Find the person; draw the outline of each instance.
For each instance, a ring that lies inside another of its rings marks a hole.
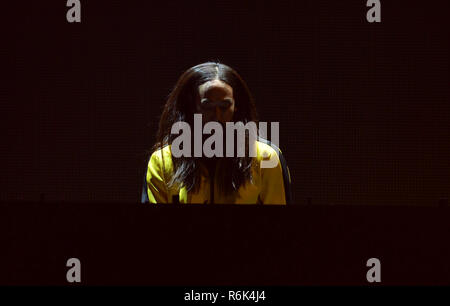
[[[160,120],[155,144],[148,164],[146,178],[149,203],[253,204],[286,204],[286,198],[282,170],[276,151],[269,145],[256,139],[255,144],[256,156],[250,156],[247,149],[244,157],[215,156],[211,157],[200,157],[186,156],[174,157],[171,147],[174,140],[178,135],[172,133],[172,126],[178,122],[187,122],[192,128],[194,121],[194,114],[202,114],[202,123],[217,122],[224,126],[228,122],[257,123],[257,115],[254,101],[246,84],[239,74],[232,68],[221,63],[211,62],[206,62],[188,69],[181,75],[169,96],[163,110]],[[269,168],[261,167],[261,161],[274,158],[277,166]],[[246,135],[247,142],[251,139]]]

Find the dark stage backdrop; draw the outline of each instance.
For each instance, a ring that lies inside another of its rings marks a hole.
[[[218,60],[237,69],[247,82],[255,97],[261,121],[280,121],[280,145],[290,167],[296,204],[413,205],[437,205],[439,200],[450,197],[450,157],[449,44],[448,1],[381,1],[381,23],[367,23],[366,18],[366,0],[338,1],[106,1],[81,0],[81,24],[69,24],[66,20],[66,1],[34,1],[2,4],[2,36],[1,53],[4,60],[1,102],[1,151],[0,200],[73,201],[139,201],[146,150],[153,145],[158,120],[164,101],[181,73],[189,67],[208,60]]]

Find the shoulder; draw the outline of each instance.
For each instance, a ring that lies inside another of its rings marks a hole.
[[[257,156],[258,160],[268,160],[274,158],[278,159],[279,151],[280,151],[276,146],[275,149],[272,146],[261,141],[256,141],[257,152]]]
[[[170,146],[169,144],[161,149],[159,149],[153,152],[149,160],[148,167],[151,168],[155,168],[159,169],[163,168],[167,170],[172,168],[172,156]]]

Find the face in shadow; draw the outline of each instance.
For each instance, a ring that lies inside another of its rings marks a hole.
[[[196,112],[202,114],[204,124],[211,121],[216,121],[220,123],[224,126],[226,122],[232,122],[236,110],[232,87],[223,81],[217,79],[201,84],[198,88],[198,96],[196,100]]]

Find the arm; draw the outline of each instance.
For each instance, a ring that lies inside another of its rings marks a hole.
[[[167,203],[167,193],[166,184],[164,180],[162,165],[162,149],[153,153],[148,164],[147,174],[146,178],[147,184],[147,190],[149,202],[154,204],[159,203]]]
[[[274,168],[261,168],[261,174],[262,184],[261,188],[260,199],[263,204],[275,204],[286,205],[285,187],[284,186],[282,168],[278,156],[274,150],[271,150],[269,158],[273,156],[272,158],[276,158],[277,164]]]

